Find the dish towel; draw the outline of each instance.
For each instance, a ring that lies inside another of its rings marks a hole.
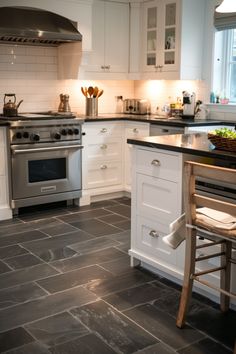
[[[214,210],[209,208],[204,207],[196,209],[196,212],[202,214],[202,220],[211,225],[220,229],[229,230],[236,230],[236,217],[226,213]],[[163,237],[163,241],[172,248],[175,249],[185,240],[186,233],[185,214],[182,214],[180,217],[170,224],[169,229],[170,233]]]

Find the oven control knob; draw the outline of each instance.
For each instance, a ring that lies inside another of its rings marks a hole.
[[[74,130],[74,134],[77,135],[79,134],[79,129],[75,128]]]
[[[73,130],[72,129],[68,129],[68,133],[69,135],[73,135]]]
[[[40,135],[38,134],[34,134],[31,136],[31,140],[35,141],[39,141],[40,139]]]
[[[62,129],[61,131],[61,135],[66,136],[68,134],[67,129]]]
[[[23,132],[23,137],[24,139],[28,139],[29,137],[29,133],[27,132]]]
[[[57,131],[54,135],[54,137],[56,140],[60,140],[61,138],[61,134],[58,132]]]
[[[17,132],[16,135],[15,135],[17,139],[21,139],[22,137],[22,133],[21,132]]]

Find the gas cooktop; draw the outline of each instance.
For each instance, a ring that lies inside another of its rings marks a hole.
[[[1,119],[4,119],[12,121],[27,120],[39,120],[66,119],[76,118],[75,114],[71,112],[66,112],[48,111],[46,112],[26,113],[22,113],[17,116],[12,117],[8,117],[1,115]]]

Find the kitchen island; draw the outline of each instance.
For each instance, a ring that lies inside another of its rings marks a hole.
[[[225,151],[216,150],[207,137],[206,133],[191,134],[149,137],[127,140],[128,144],[132,144],[132,189],[131,193],[132,197],[131,220],[131,247],[129,251],[131,258],[131,265],[134,266],[141,262],[144,267],[150,270],[158,273],[180,284],[183,276],[184,264],[184,242],[177,249],[173,249],[163,242],[163,236],[169,234],[169,225],[183,213],[183,165],[186,160],[198,161],[204,163],[215,164],[235,168],[236,164],[236,153]],[[218,300],[218,294],[214,291],[205,288],[200,284],[196,284],[196,290],[216,301]],[[212,264],[216,265],[216,260],[204,260],[198,264],[199,269],[210,268]],[[220,277],[216,274],[208,274],[205,279],[217,285]],[[204,255],[208,254],[208,248],[204,248]],[[236,286],[235,280],[233,286],[235,292]],[[232,272],[236,273],[235,266]],[[203,243],[206,241],[202,240],[199,242]],[[235,195],[231,197],[235,199]]]

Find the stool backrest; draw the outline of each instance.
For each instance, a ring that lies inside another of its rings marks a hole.
[[[208,197],[200,195],[196,189],[196,177],[202,177],[214,182],[215,181],[223,181],[234,186],[236,185],[236,170],[232,169],[199,163],[190,161],[186,161],[184,168],[184,199],[186,215],[186,222],[190,224],[195,221],[196,215],[196,207],[207,207],[216,210],[220,211],[236,216],[236,204],[231,203],[218,199],[217,196],[212,197]]]

